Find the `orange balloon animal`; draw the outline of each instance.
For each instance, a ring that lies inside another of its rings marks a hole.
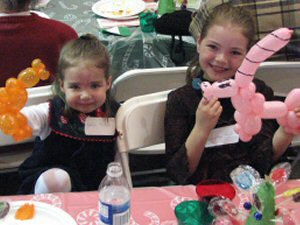
[[[44,80],[48,79],[50,75],[49,71],[46,70],[45,66],[40,59],[36,59],[32,61],[32,67],[27,68],[19,73],[17,78],[9,78],[6,82],[5,87],[0,87],[0,129],[7,135],[11,135],[16,141],[20,141],[32,137],[32,128],[28,124],[27,119],[20,111],[25,105],[28,99],[28,94],[26,88],[32,87],[36,85],[40,80]]]

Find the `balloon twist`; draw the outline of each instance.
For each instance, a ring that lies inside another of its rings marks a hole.
[[[28,94],[26,88],[33,87],[38,83],[40,79],[44,80],[48,79],[50,75],[49,71],[46,70],[45,66],[40,59],[36,59],[32,61],[32,67],[27,68],[19,73],[17,78],[11,78],[7,79],[5,86],[0,88],[0,128],[4,134],[13,136],[14,140],[19,141],[32,137],[32,128],[28,124],[27,118],[23,115],[20,111],[25,105],[28,99]]]
[[[256,87],[252,81],[256,71],[260,64],[288,43],[292,35],[292,31],[286,28],[280,28],[269,34],[257,43],[250,49],[235,75],[235,80],[231,79],[223,81],[218,81],[211,84],[208,82],[201,82],[201,88],[203,92],[203,96],[209,99],[213,96],[221,98],[231,97],[232,103],[236,110],[234,116],[236,121],[235,130],[238,133],[241,140],[246,142],[251,140],[252,136],[256,134],[261,130],[262,122],[262,118],[269,119],[276,118],[279,124],[283,126],[287,132],[295,134],[300,134],[300,122],[295,113],[294,108],[300,105],[300,89],[293,89],[288,95],[285,102],[275,101],[265,101],[265,97],[261,94],[256,92]]]

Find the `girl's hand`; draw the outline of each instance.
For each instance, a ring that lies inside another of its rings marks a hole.
[[[214,97],[208,101],[207,99],[203,98],[201,100],[198,106],[196,113],[196,121],[195,126],[198,126],[198,128],[209,133],[215,127],[222,112],[222,107],[220,103],[216,97]]]

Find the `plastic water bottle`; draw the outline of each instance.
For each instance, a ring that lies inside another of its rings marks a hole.
[[[130,221],[130,189],[127,181],[123,175],[121,164],[117,162],[113,162],[108,165],[106,173],[107,175],[104,177],[99,186],[99,216],[100,224],[105,225],[129,225]]]

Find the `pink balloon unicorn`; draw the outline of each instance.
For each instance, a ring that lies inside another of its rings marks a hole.
[[[201,88],[203,92],[203,96],[209,99],[213,96],[220,98],[232,97],[231,98],[232,103],[236,110],[234,116],[236,121],[235,130],[238,133],[241,140],[246,142],[251,140],[253,135],[257,134],[261,129],[262,123],[262,119],[277,119],[277,122],[285,128],[287,132],[295,134],[300,134],[300,122],[297,118],[293,108],[300,106],[300,88],[294,89],[289,93],[284,102],[276,101],[266,101],[263,95],[259,93],[256,93],[256,87],[252,81],[256,71],[261,63],[287,44],[289,41],[293,32],[287,28],[279,28],[268,35],[254,45],[249,51],[235,75],[235,79],[230,79],[223,81],[217,81],[212,84],[208,82],[201,82]]]

